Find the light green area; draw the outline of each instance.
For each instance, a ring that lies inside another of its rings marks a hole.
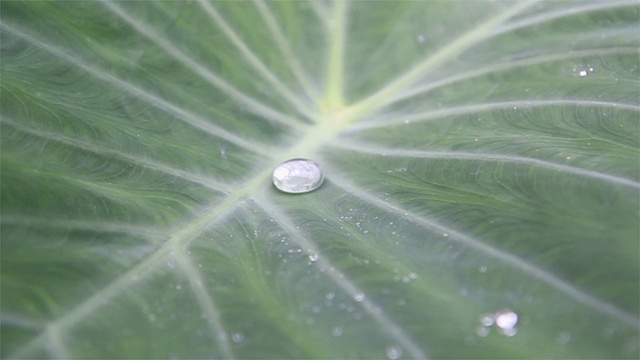
[[[0,98],[1,134],[1,358],[487,358],[635,358],[639,357],[640,229],[639,5],[634,1],[507,1],[414,1],[92,2],[2,1]],[[321,189],[302,195],[281,194],[271,184],[271,172],[280,162],[302,156],[320,163],[327,179]],[[515,336],[504,336],[495,325],[483,328],[481,318],[508,308],[519,315]]]

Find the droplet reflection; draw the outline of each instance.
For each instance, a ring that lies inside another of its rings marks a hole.
[[[273,173],[272,179],[275,187],[284,192],[289,193],[306,193],[314,190],[320,187],[323,183],[324,177],[318,164],[310,160],[304,159],[293,159],[285,162],[276,167]]]
[[[388,358],[388,359],[393,360],[399,359],[402,355],[402,348],[401,348],[397,346],[388,346],[386,350],[386,354]]]

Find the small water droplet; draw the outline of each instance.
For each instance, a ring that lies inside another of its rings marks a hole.
[[[480,337],[485,337],[489,334],[490,330],[488,327],[483,326],[479,326],[476,330],[477,335]]]
[[[487,266],[480,266],[478,270],[481,273],[485,273],[487,270]]]
[[[481,324],[484,326],[490,326],[494,324],[494,319],[493,314],[486,314],[481,317]]]
[[[314,253],[310,254],[309,253],[308,257],[311,262],[314,262],[318,260],[318,254]]]
[[[332,328],[331,332],[333,336],[338,337],[342,335],[343,331],[343,329],[341,327],[337,326],[333,328]]]
[[[422,44],[426,41],[426,37],[422,34],[418,34],[416,37],[416,41],[420,44]]]
[[[289,193],[306,193],[314,190],[320,187],[323,183],[324,177],[318,164],[310,160],[304,159],[293,159],[285,162],[276,167],[272,177],[275,187],[284,192]]]
[[[243,341],[244,339],[244,333],[240,331],[236,332],[234,332],[231,336],[232,341],[236,343],[239,343]]]
[[[399,359],[402,355],[403,352],[401,347],[396,346],[395,345],[387,347],[386,352],[388,359],[393,360]]]
[[[571,339],[572,335],[571,333],[567,331],[562,331],[564,332],[560,332],[557,338],[557,342],[560,344],[564,345],[568,343]]]
[[[364,293],[358,293],[354,295],[354,299],[358,302],[362,302],[365,298],[365,297]]]

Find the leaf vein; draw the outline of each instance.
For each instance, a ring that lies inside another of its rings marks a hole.
[[[449,234],[448,238],[468,246],[518,269],[527,274],[542,281],[573,299],[601,313],[605,314],[637,329],[640,329],[640,319],[634,315],[608,302],[595,297],[569,283],[555,275],[540,268],[512,254],[494,247],[476,238],[457,230],[443,225],[423,215],[417,214],[397,204],[379,199],[374,196],[359,189],[357,185],[335,176],[331,179],[333,184],[372,205],[392,212],[409,220],[427,229]],[[333,173],[340,173],[340,169],[332,168]]]

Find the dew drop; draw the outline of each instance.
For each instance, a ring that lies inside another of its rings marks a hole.
[[[231,336],[232,341],[236,343],[239,343],[243,341],[244,340],[244,336],[243,332],[239,331],[238,332],[234,332]]]
[[[495,320],[493,314],[486,314],[481,317],[481,324],[486,327],[491,326],[493,325]]]
[[[560,333],[557,338],[558,343],[564,345],[568,343],[571,339],[572,335],[570,332],[564,331]]]
[[[402,350],[400,347],[396,346],[388,346],[386,350],[386,354],[388,358],[388,359],[393,360],[399,359],[402,355]]]
[[[336,337],[342,336],[343,330],[341,327],[337,326],[331,330],[332,335]]]
[[[318,254],[314,253],[310,254],[309,253],[308,257],[311,262],[314,262],[318,260]]]
[[[273,182],[276,188],[286,193],[306,193],[314,190],[320,187],[323,183],[324,177],[320,168],[315,162],[305,159],[293,159],[285,162],[276,167],[273,173]]]
[[[518,321],[518,316],[515,312],[508,310],[504,310],[496,314],[495,321],[496,325],[503,330],[508,329],[514,328]]]
[[[517,332],[516,326],[518,322],[518,315],[514,312],[510,310],[503,310],[495,314],[495,323],[498,328],[500,328],[500,332],[504,335],[509,337],[514,336]]]
[[[354,295],[354,299],[358,302],[362,302],[365,298],[365,297],[364,293],[358,293]]]
[[[476,332],[479,337],[485,337],[489,334],[490,330],[488,327],[482,326],[480,326],[476,328]]]

